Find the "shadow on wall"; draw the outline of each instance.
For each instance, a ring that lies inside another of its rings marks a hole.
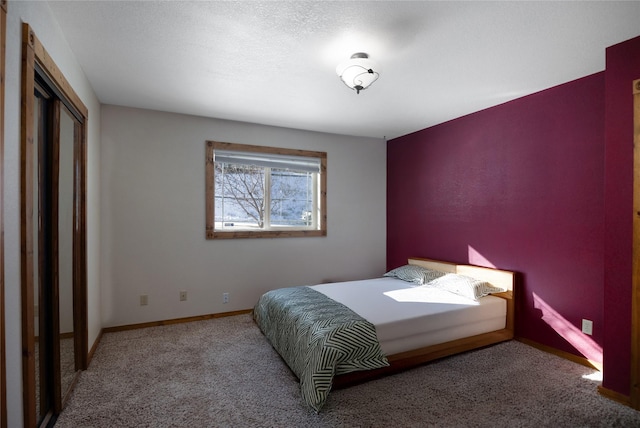
[[[541,319],[587,359],[593,362],[602,363],[603,359],[603,351],[601,346],[575,326],[563,317],[542,299],[538,294],[532,293],[535,308],[541,311],[542,314]]]

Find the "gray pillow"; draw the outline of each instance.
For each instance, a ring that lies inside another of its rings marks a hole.
[[[445,274],[446,273],[414,265],[405,265],[394,269],[384,274],[385,277],[394,277],[409,282],[421,285],[425,284]]]

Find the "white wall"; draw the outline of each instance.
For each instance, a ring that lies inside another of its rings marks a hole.
[[[102,310],[104,327],[224,312],[252,308],[261,293],[273,288],[379,276],[384,272],[386,259],[386,143],[379,139],[349,137],[112,106],[103,106],[101,146],[102,176]],[[205,140],[210,140],[311,150],[327,152],[328,178],[328,236],[323,238],[302,238],[205,240]],[[179,290],[188,290],[188,301],[179,302]],[[139,306],[140,294],[148,294],[148,306]],[[222,304],[222,292],[230,292],[230,303]]]
[[[7,34],[4,176],[5,282],[7,390],[8,427],[21,427],[23,421],[22,406],[20,269],[20,78],[22,32],[21,23],[25,22],[31,25],[37,36],[89,110],[88,145],[88,211],[87,215],[88,237],[88,315],[89,347],[93,344],[101,328],[99,271],[100,267],[100,212],[99,208],[100,148],[100,104],[68,46],[46,2],[32,2],[10,1],[8,5]]]

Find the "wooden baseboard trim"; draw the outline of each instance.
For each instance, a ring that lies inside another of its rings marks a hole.
[[[108,333],[131,330],[152,327],[199,321],[207,320],[217,318],[232,316],[251,313],[253,309],[242,310],[220,313],[197,316],[174,319],[149,322],[136,324],[108,327],[102,329],[103,333]]]
[[[631,398],[628,396],[612,390],[607,388],[605,388],[600,385],[598,389],[599,394],[607,398],[620,403],[627,406],[631,407]]]
[[[587,367],[602,371],[603,367],[602,363],[590,360],[586,358],[577,356],[568,352],[559,350],[555,348],[545,345],[539,343],[525,338],[520,337],[516,337],[515,339],[530,346],[531,346],[543,351],[577,363]]]

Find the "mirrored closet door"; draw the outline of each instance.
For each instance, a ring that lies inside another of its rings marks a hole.
[[[62,397],[69,391],[74,380],[76,373],[80,368],[76,356],[76,339],[74,321],[73,254],[74,174],[74,148],[79,136],[80,124],[64,105],[58,102],[59,131],[57,173],[58,181],[56,187],[58,191],[57,206],[53,208],[57,218],[57,255],[58,273],[57,278],[58,300],[57,304],[59,324],[59,357],[60,381]]]

